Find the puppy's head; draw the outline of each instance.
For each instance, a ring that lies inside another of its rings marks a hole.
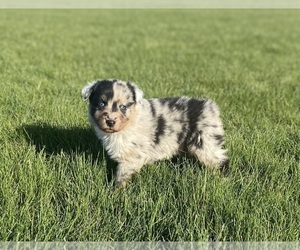
[[[134,119],[136,106],[140,103],[143,98],[143,93],[138,87],[133,84],[129,82],[124,82],[116,79],[110,80],[99,80],[89,84],[83,87],[82,92],[82,96],[85,100],[89,99],[89,108],[90,116],[101,130],[107,133],[112,133],[121,131],[124,128]]]

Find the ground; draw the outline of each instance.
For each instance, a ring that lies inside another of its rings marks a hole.
[[[300,12],[296,10],[0,10],[0,88],[0,240],[45,241],[145,241],[149,240],[192,241],[224,240],[229,241],[300,241],[300,177],[299,166],[300,144],[300,98]],[[231,170],[226,177],[208,170],[189,159],[173,159],[146,166],[132,181],[124,192],[112,188],[111,177],[115,164],[108,159],[88,124],[86,113],[87,103],[81,100],[81,89],[87,82],[98,78],[116,78],[136,82],[144,91],[146,97],[194,96],[213,99],[219,105],[225,126],[228,154],[231,159]]]

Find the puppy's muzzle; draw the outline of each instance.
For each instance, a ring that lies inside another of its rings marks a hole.
[[[109,119],[105,121],[107,122],[106,123],[108,127],[112,128],[115,124],[116,123],[115,120]]]

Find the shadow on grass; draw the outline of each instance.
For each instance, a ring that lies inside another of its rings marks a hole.
[[[91,128],[73,127],[69,127],[55,126],[50,124],[42,123],[40,124],[27,124],[20,127],[19,126],[18,133],[24,136],[30,145],[35,145],[37,152],[43,151],[47,156],[64,154],[73,157],[77,155],[84,154],[92,157],[92,163],[96,165],[101,165],[103,162],[103,158],[105,158],[106,164],[106,172],[107,180],[110,182],[115,174],[116,166],[117,164],[109,158],[102,146],[100,141],[96,137],[94,132]],[[183,153],[173,157],[169,160],[164,161],[170,168],[180,172],[192,167],[196,173],[203,170],[203,165],[193,157],[191,157]],[[222,173],[226,176],[229,173]]]
[[[106,167],[107,175],[108,180],[111,181],[114,174],[116,163],[110,160],[108,156],[103,149],[100,141],[96,137],[94,132],[91,128],[73,127],[67,127],[55,126],[43,123],[41,124],[30,124],[21,126],[18,130],[19,134],[23,134],[30,145],[35,145],[37,152],[44,151],[48,155],[61,155],[62,152],[72,157],[77,154],[82,154],[91,155],[93,164],[101,164],[103,157],[105,157],[107,165]]]

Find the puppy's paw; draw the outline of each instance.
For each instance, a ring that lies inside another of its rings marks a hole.
[[[121,189],[125,189],[126,188],[126,184],[128,184],[124,181],[117,181],[115,185],[117,187],[115,188]]]

